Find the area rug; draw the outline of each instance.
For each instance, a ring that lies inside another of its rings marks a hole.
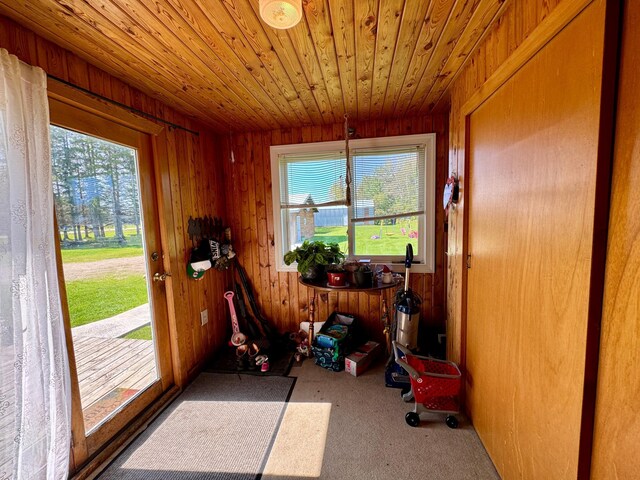
[[[260,477],[279,427],[285,407],[295,383],[295,378],[276,376],[263,377],[255,376],[203,373],[125,450],[116,458],[98,478],[105,480],[252,480]]]
[[[269,355],[269,372],[261,372],[259,368],[253,371],[249,370],[238,371],[238,363],[235,348],[223,348],[212,358],[204,368],[204,372],[219,373],[240,373],[249,375],[268,376],[287,376],[293,363],[295,354],[294,352],[285,351]]]

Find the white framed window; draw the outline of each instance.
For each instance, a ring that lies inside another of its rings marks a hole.
[[[412,243],[414,254],[413,272],[434,272],[435,228],[435,179],[436,133],[349,140],[349,172],[348,176],[344,141],[283,145],[271,147],[272,192],[277,271],[296,271],[296,265],[286,266],[283,260],[284,254],[302,243],[305,239],[337,243],[350,259],[368,259],[373,263],[379,263],[403,265],[407,243]],[[351,183],[347,189],[347,177]]]

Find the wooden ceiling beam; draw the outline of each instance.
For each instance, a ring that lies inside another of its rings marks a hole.
[[[420,112],[430,90],[439,77],[447,61],[455,52],[457,47],[462,43],[462,49],[466,42],[465,33],[470,36],[473,32],[473,28],[467,29],[475,13],[482,9],[476,20],[482,22],[482,14],[494,8],[494,13],[489,15],[491,19],[499,7],[499,0],[475,0],[471,2],[458,2],[452,12],[451,20],[447,24],[437,45],[411,102],[406,112],[410,115]]]
[[[323,81],[320,85],[314,84],[312,80],[313,77],[306,63],[302,62],[295,48],[294,43],[286,30],[277,30],[272,28],[266,27],[264,31],[272,45],[274,50],[283,63],[291,66],[291,71],[295,72],[295,76],[298,82],[303,83],[312,94],[315,100],[322,119],[322,123],[331,123],[335,122],[328,95]],[[250,2],[256,16],[259,17],[258,6],[258,2],[252,1]]]
[[[272,45],[265,31],[272,28],[268,26],[255,15],[248,0],[223,0],[224,5],[231,18],[236,24],[255,53],[265,67],[279,84],[281,91],[296,113],[302,125],[323,123],[316,101],[305,82],[300,81],[299,72],[304,80],[303,73],[297,71],[288,63],[286,58],[279,57]]]
[[[379,0],[355,0],[355,21],[356,59],[357,84],[358,104],[358,120],[365,120],[369,119],[371,110],[371,100],[374,69],[378,22]]]
[[[353,118],[357,117],[357,89],[355,40],[354,23],[354,7],[352,1],[336,0],[328,0],[328,10],[335,44],[340,80],[342,87],[342,94],[345,111],[349,116]]]
[[[335,43],[328,2],[324,0],[307,0],[303,5],[306,21],[309,28],[309,38],[312,42],[330,100],[335,119],[339,121],[345,112],[344,96],[340,77]]]
[[[141,91],[210,125],[220,132],[276,129],[341,122],[345,111],[355,120],[419,115],[446,101],[448,89],[490,27],[499,17],[509,0],[303,0],[303,21],[289,30],[274,30],[262,21],[257,0],[0,0],[0,10],[52,41],[59,44]],[[552,8],[558,0],[550,0],[524,14],[536,15]],[[65,70],[53,57],[50,68]],[[82,74],[82,69],[73,68],[73,75]]]
[[[372,91],[371,107],[370,116],[374,118],[379,118],[382,113],[385,98],[389,83],[389,77],[399,37],[399,32],[405,6],[406,0],[380,0],[377,33]]]
[[[33,8],[28,8],[28,3],[23,0],[18,0],[22,3],[15,2],[11,15],[14,19],[43,37],[64,48],[77,54],[86,61],[93,64],[117,78],[126,78],[132,67],[139,68],[144,65],[133,55],[129,62],[121,62],[118,58],[120,47],[109,42],[105,42],[102,49],[85,49],[96,39],[96,35],[89,37],[83,33],[82,28],[69,29],[64,16],[60,21],[53,11],[46,15]],[[189,115],[202,118],[202,111],[210,111],[212,107],[203,105],[200,107],[184,100],[176,93],[164,87],[164,82],[155,80],[152,75],[142,80],[133,77],[127,81],[130,85],[166,103],[174,106]],[[202,119],[210,126],[217,129],[227,124],[224,120],[224,116],[217,113],[217,109],[213,109],[213,113]],[[43,23],[48,28],[42,27]]]
[[[419,1],[407,0],[404,5],[398,38],[391,67],[389,74],[387,88],[381,112],[380,113],[381,117],[390,117],[393,113],[413,55],[414,55],[422,27],[429,10],[433,5],[434,1]]]
[[[399,93],[394,108],[392,116],[400,117],[404,114],[413,97],[414,93],[417,88],[442,32],[448,21],[454,5],[451,0],[433,0],[429,7],[429,10],[423,24],[418,41],[409,65],[403,84],[399,89]],[[456,0],[456,5],[459,1],[461,3],[465,0]]]
[[[426,96],[420,111],[433,110],[437,104],[464,67],[470,55],[483,40],[491,25],[499,19],[511,0],[483,0],[475,11],[467,27],[439,73],[429,92]]]
[[[171,68],[178,75],[183,77],[183,86],[200,91],[202,96],[210,96],[215,93],[221,99],[226,99],[233,116],[229,121],[233,128],[234,124],[242,125],[246,118],[251,118],[261,128],[276,127],[282,119],[282,114],[272,100],[267,96],[258,99],[254,96],[256,91],[245,78],[245,84],[235,76],[228,65],[218,57],[213,59],[210,56],[211,48],[205,45],[189,24],[175,11],[171,12],[169,4],[162,8],[159,4],[154,15],[137,0],[93,0],[107,2],[119,8],[99,9],[93,7],[97,14],[104,12],[105,18],[124,34],[157,56],[157,61],[171,62]],[[194,46],[202,47],[196,53]],[[147,35],[142,34],[141,30],[147,31]],[[171,26],[165,25],[161,18]],[[77,2],[80,0],[64,0]]]
[[[322,97],[322,106],[321,111],[326,113],[326,117],[333,119],[331,122],[338,121],[343,112],[342,101],[342,95],[340,91],[335,89],[335,82],[326,83],[324,73],[318,57],[311,33],[306,13],[298,25],[285,31],[278,32],[277,35],[287,35],[309,82],[309,88],[320,93]],[[339,92],[339,98],[334,97]]]
[[[225,65],[229,67],[231,73],[242,86],[246,87],[254,98],[265,105],[273,105],[274,117],[281,126],[290,126],[305,118],[303,105],[292,105],[289,100],[293,93],[293,88],[286,76],[272,75],[262,62],[259,56],[249,45],[244,34],[222,3],[215,2],[185,2],[177,0],[168,0],[174,10],[180,14],[186,22],[183,28],[190,28],[196,36],[202,54],[210,58],[210,51],[214,51],[217,57],[209,62],[217,68]]]
[[[417,114],[427,93],[438,74],[444,63],[453,50],[462,33],[466,27],[475,9],[481,0],[457,0],[447,21],[433,49],[432,54],[414,91],[412,99],[405,107],[402,114],[407,115]]]

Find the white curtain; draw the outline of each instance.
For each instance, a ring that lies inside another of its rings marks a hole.
[[[5,50],[0,50],[0,479],[39,480],[67,479],[70,444],[70,382],[56,271],[53,216],[53,203],[46,76],[43,70],[23,63]]]

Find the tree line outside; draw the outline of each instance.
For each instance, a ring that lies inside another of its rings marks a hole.
[[[133,149],[59,127],[51,126],[51,140],[53,175],[53,187],[58,224],[61,238],[62,248],[70,248],[86,246],[100,246],[109,247],[141,245],[141,224],[135,153]]]
[[[375,216],[395,215],[401,212],[408,212],[417,211],[419,203],[418,199],[419,191],[415,160],[409,159],[408,161],[396,162],[389,162],[375,168],[369,174],[356,177],[351,189],[355,188],[356,198],[362,200],[372,200],[375,207]],[[345,197],[345,189],[344,180],[342,177],[331,186],[329,194],[332,200],[337,200]],[[396,219],[375,220],[375,225],[394,225],[398,223]]]
[[[356,200],[372,200],[374,207],[374,216],[394,215],[419,210],[419,176],[416,170],[416,158],[408,157],[403,160],[395,158],[385,162],[380,161],[376,167],[372,161],[355,173],[351,188]],[[419,255],[418,229],[418,216],[374,220],[373,224],[356,224],[354,228],[354,246],[358,255],[404,255],[407,243],[412,243],[414,254]],[[348,253],[347,229],[343,226],[316,227],[313,240],[338,243],[342,251]],[[344,178],[340,177],[329,189],[329,196],[333,200],[346,198]],[[368,159],[362,159],[366,164]]]
[[[76,277],[65,282],[68,298],[71,326],[75,327],[108,318],[148,302],[147,285],[144,269],[139,272],[124,269],[108,261],[129,257],[138,257],[143,254],[142,243],[139,192],[137,178],[136,153],[134,149],[59,127],[51,126],[52,181],[65,275],[87,262],[93,263],[90,271],[82,270],[86,276]],[[152,335],[147,330],[135,338],[150,340]]]

